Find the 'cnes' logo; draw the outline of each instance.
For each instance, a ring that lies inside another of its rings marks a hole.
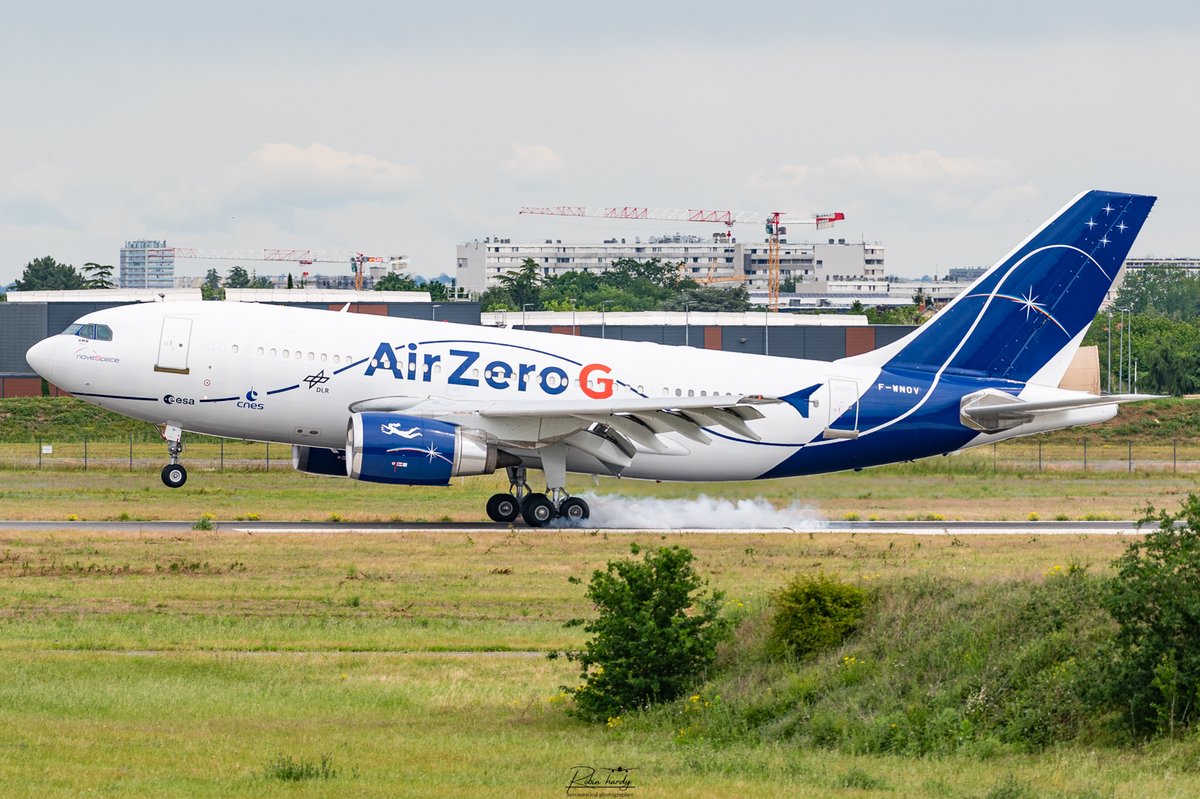
[[[170,405],[194,405],[196,401],[192,398],[184,397],[180,397],[170,394],[165,394],[162,399],[165,404]]]
[[[263,403],[257,402],[258,393],[252,388],[246,392],[244,400],[240,400],[236,404],[238,408],[253,410],[262,410],[264,407]]]

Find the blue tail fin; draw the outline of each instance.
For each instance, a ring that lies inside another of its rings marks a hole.
[[[1089,190],[1075,199],[918,330],[887,348],[859,357],[879,359],[881,366],[939,371],[949,370],[981,376],[1025,382],[1038,375],[1038,382],[1057,382],[1097,312],[1154,203],[1155,197]]]

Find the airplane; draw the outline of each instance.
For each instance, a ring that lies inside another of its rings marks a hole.
[[[494,522],[522,520],[533,527],[590,516],[587,502],[566,492],[567,472],[674,481],[719,481],[778,478],[868,467],[947,453],[1022,436],[1113,418],[1119,403],[1149,398],[1138,394],[1096,396],[1057,387],[1157,198],[1090,190],[1076,197],[917,330],[880,349],[828,362],[345,313],[252,303],[159,301],[92,312],[28,350],[27,361],[46,380],[89,403],[160,426],[169,456],[161,480],[176,489],[188,479],[181,458],[184,432],[292,444],[294,467],[301,472],[400,485],[447,485],[454,476],[507,472],[509,491],[491,496],[485,510]],[[526,478],[530,467],[544,471],[546,491],[533,491]]]

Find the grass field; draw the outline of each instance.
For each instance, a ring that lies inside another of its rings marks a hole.
[[[1191,797],[1200,793],[1200,738],[1190,737],[1136,749],[1070,745],[1034,755],[907,757],[853,754],[781,741],[754,744],[685,740],[652,719],[591,726],[567,717],[559,686],[575,682],[572,665],[543,653],[581,644],[580,632],[562,622],[589,613],[579,584],[609,559],[627,555],[629,542],[682,544],[695,551],[699,571],[753,613],[794,574],[820,569],[864,584],[926,573],[973,581],[1042,580],[1046,572],[1075,563],[1103,572],[1128,542],[1120,537],[1041,535],[1032,521],[1029,536],[970,537],[752,533],[716,536],[680,533],[609,534],[601,530],[516,530],[471,535],[454,533],[259,535],[196,531],[183,535],[65,530],[0,533],[0,791],[4,797],[107,796],[562,797],[575,767],[632,768],[634,789],[617,795],[649,797],[946,797],[952,799]],[[660,513],[707,512],[694,498],[753,499],[804,517],[909,519],[1137,518],[1147,503],[1172,508],[1196,485],[1194,475],[1163,470],[1101,472],[1005,465],[997,453],[980,453],[852,473],[771,482],[691,485],[584,479],[573,482],[572,492],[594,494],[593,505]],[[61,520],[242,518],[336,520],[479,520],[485,498],[503,485],[499,478],[469,478],[444,489],[381,486],[273,471],[195,469],[183,490],[165,489],[154,470],[0,467],[0,518]],[[161,447],[146,443],[150,463],[160,463]]]
[[[1032,514],[1041,519],[1137,519],[1148,502],[1170,508],[1198,484],[1194,475],[1163,472],[1054,472],[998,471],[954,459],[939,459],[864,471],[779,480],[738,483],[687,484],[571,477],[570,491],[587,496],[596,514],[625,521],[621,526],[649,524],[652,517],[673,527],[708,521],[709,512],[692,500],[701,496],[732,501],[750,500],[784,510],[770,523],[781,528],[807,525],[814,519],[980,519],[1025,520]],[[458,478],[447,488],[388,486],[293,473],[290,469],[269,472],[209,472],[193,470],[185,487],[173,490],[163,487],[156,471],[90,470],[0,470],[0,518],[24,520],[193,520],[208,512],[219,521],[240,519],[338,521],[478,521],[484,519],[483,507],[488,495],[508,487],[500,476]],[[534,486],[541,475],[532,473]]]
[[[566,717],[557,687],[574,679],[570,666],[537,653],[579,643],[578,630],[563,629],[562,620],[588,612],[580,586],[566,582],[627,553],[629,541],[678,543],[690,547],[713,584],[752,609],[797,571],[819,568],[855,579],[881,580],[920,572],[984,580],[1041,575],[1056,565],[1083,560],[1101,571],[1125,544],[1116,537],[1037,536],[976,538],[761,534],[738,535],[543,533],[253,536],[203,532],[184,536],[77,532],[5,535],[0,542],[0,625],[5,679],[0,685],[0,779],[4,796],[520,796],[563,796],[572,766],[634,767],[636,796],[1192,796],[1200,789],[1200,748],[1191,739],[1134,751],[1064,747],[1039,756],[910,758],[849,755],[776,743],[754,747],[687,742],[654,725],[586,725]],[[317,766],[325,757],[334,777],[289,781],[279,762]]]

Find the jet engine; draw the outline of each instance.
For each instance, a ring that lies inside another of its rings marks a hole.
[[[304,473],[327,476],[346,477],[348,472],[346,464],[346,454],[344,450],[294,445],[292,449],[292,464],[294,469]]]
[[[480,431],[468,430],[449,422],[389,413],[363,412],[352,414],[347,430],[346,465],[348,477],[371,482],[425,485],[447,485],[453,476],[489,474],[502,467],[520,465],[517,456],[501,451]]]

